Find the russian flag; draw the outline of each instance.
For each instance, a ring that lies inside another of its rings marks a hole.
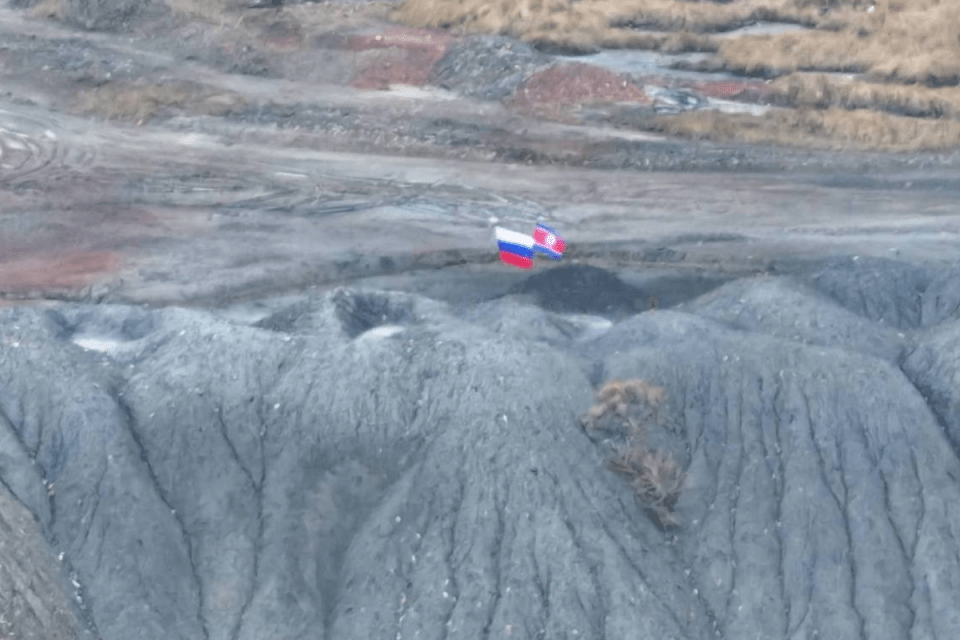
[[[496,235],[500,253],[500,257],[503,262],[526,270],[532,267],[533,259],[533,247],[534,241],[532,237],[523,234],[498,227],[496,227]]]
[[[533,249],[538,252],[545,254],[555,259],[560,259],[566,247],[565,240],[557,234],[555,230],[543,224],[538,224],[534,232],[533,237],[535,243]]]

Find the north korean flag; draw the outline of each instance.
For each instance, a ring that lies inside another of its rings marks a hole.
[[[545,254],[555,259],[560,259],[566,247],[565,240],[552,228],[542,224],[538,224],[533,234],[534,244],[533,250],[537,252]]]

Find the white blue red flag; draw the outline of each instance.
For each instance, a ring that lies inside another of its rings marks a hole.
[[[496,235],[501,259],[504,263],[525,269],[532,268],[534,239],[531,237],[523,234],[498,227],[496,227]]]
[[[542,224],[538,224],[533,234],[534,244],[534,251],[545,254],[555,259],[560,259],[566,247],[565,240],[552,228]]]

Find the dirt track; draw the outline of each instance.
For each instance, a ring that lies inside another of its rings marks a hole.
[[[493,223],[524,230],[539,218],[553,221],[568,236],[568,260],[615,267],[627,274],[788,271],[794,262],[832,254],[872,255],[922,261],[950,261],[958,256],[956,199],[960,183],[949,174],[954,158],[831,154],[685,143],[613,127],[609,117],[561,124],[528,117],[500,103],[470,99],[430,86],[389,85],[389,90],[356,90],[346,81],[395,68],[359,54],[304,45],[291,54],[282,38],[272,44],[279,72],[258,76],[231,73],[202,51],[206,31],[175,48],[168,41],[79,32],[5,8],[0,11],[0,70],[6,92],[0,103],[0,291],[6,300],[61,298],[216,306],[364,279],[398,288],[427,289],[442,297],[483,297],[503,289],[522,275],[499,265],[492,240]],[[112,83],[123,77],[164,85],[183,80],[200,84],[214,95],[206,101],[138,122],[78,114],[75,91]],[[327,56],[323,72],[306,73],[303,58],[311,52]],[[434,267],[457,284],[436,289]],[[205,115],[210,104],[232,104],[225,115]]]

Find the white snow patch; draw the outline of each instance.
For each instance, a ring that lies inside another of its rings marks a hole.
[[[583,314],[566,314],[565,318],[580,327],[581,333],[578,337],[579,340],[589,340],[599,336],[605,333],[613,326],[613,322],[603,317]]]
[[[405,327],[398,325],[381,325],[364,332],[360,337],[362,338],[381,339],[393,336],[403,331]]]
[[[402,84],[391,84],[388,90],[379,92],[384,98],[420,99],[429,100],[439,100],[448,101],[455,100],[459,97],[452,92],[441,89],[428,87],[420,87]]]
[[[178,143],[183,146],[199,147],[204,146],[208,146],[211,144],[212,140],[210,136],[204,134],[194,133],[181,133],[176,136]]]
[[[72,341],[83,349],[107,353],[114,353],[122,348],[120,344],[117,340],[109,337],[85,335],[87,336],[75,336]]]

